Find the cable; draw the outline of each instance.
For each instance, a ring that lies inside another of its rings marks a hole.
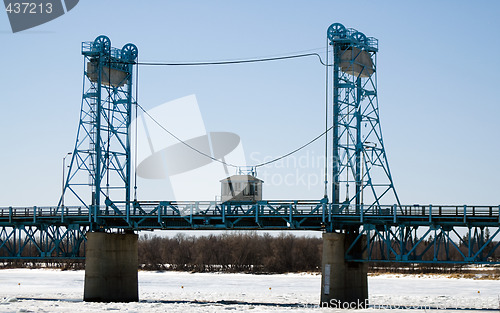
[[[137,107],[141,109],[150,119],[162,129],[178,141],[194,151],[212,160],[231,167],[238,168],[245,167],[233,164],[217,159],[190,145],[175,135],[167,129],[145,110],[141,105],[137,103]],[[277,161],[287,157],[299,151],[308,146],[329,132],[333,127],[333,125],[322,133],[307,143],[296,149],[284,155],[266,162],[251,166],[245,166],[250,167],[256,168],[255,169]]]
[[[283,60],[289,59],[309,57],[314,56],[318,57],[320,63],[324,66],[330,66],[323,62],[321,56],[317,53],[306,53],[304,54],[298,54],[283,56],[264,58],[237,60],[230,61],[230,60],[225,61],[203,62],[138,62],[134,64],[149,66],[196,66],[219,65],[238,64],[263,62]],[[121,60],[120,63],[124,63]]]
[[[138,159],[137,145],[138,135],[137,137],[138,131],[138,99],[138,86],[139,68],[137,64],[136,65],[136,74],[135,79],[136,77],[135,88],[135,125],[134,146],[135,144],[134,151],[134,166],[137,167],[137,157]],[[137,170],[134,169],[134,201],[137,201]]]
[[[326,132],[325,137],[325,153],[324,176],[324,182],[325,186],[324,191],[324,198],[328,198],[328,135]],[[329,88],[328,80],[329,74],[329,68],[325,66],[325,73],[326,71],[325,80],[326,83],[325,86],[325,129],[328,129],[328,112],[329,100],[328,96]],[[326,64],[328,64],[328,40],[327,38],[326,55]]]
[[[155,123],[162,129],[181,143],[188,147],[189,148],[204,156],[213,160],[231,167],[238,168],[239,166],[222,161],[211,156],[190,145],[176,136],[162,125],[155,119],[138,103],[137,102],[137,107],[138,107]]]
[[[321,56],[317,53],[303,53],[301,54],[296,54],[284,56],[238,60],[229,61],[199,62],[183,62],[179,63],[161,62],[133,62],[137,65],[152,66],[196,66],[221,65],[251,63],[275,61],[316,56],[321,64],[326,67],[330,66],[322,60]],[[231,167],[238,168],[243,167],[217,159],[190,145],[176,136],[162,125],[147,112],[141,105],[136,102],[136,106],[142,110],[150,119],[166,132],[184,145],[198,153],[212,160]],[[287,157],[303,149],[328,133],[333,127],[332,126],[316,137],[304,145],[284,155],[269,161],[252,166],[255,169],[277,161]]]
[[[269,161],[259,164],[252,166],[255,167],[255,168],[263,166],[277,161],[287,157],[297,152],[311,144],[320,138],[324,135],[328,133],[333,127],[332,125],[331,127],[327,129],[327,130],[316,137],[307,143],[300,147],[282,156]]]
[[[112,99],[111,90],[112,85],[111,80],[111,66],[108,65],[108,87],[106,87],[107,93],[108,93],[107,106],[106,123],[107,121],[107,136],[108,136],[107,140],[106,155],[107,153],[106,160],[106,197],[109,198],[110,172],[110,153],[111,131],[111,123],[112,125],[111,116],[111,103]],[[109,52],[108,59],[111,59],[111,52]]]

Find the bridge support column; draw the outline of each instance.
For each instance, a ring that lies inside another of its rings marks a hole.
[[[139,300],[138,291],[138,235],[134,234],[114,234],[95,232],[87,233],[85,274],[84,297],[84,301],[95,302],[133,302]]]
[[[320,307],[349,308],[365,308],[368,303],[367,263],[353,262],[349,262],[345,260],[345,252],[356,238],[355,234],[349,233],[323,233],[323,240],[322,273]],[[366,243],[366,238],[364,235],[354,248],[353,254],[359,253],[361,258],[366,258],[366,253],[362,254],[362,248]]]

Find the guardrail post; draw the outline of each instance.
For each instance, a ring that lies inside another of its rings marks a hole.
[[[364,204],[361,204],[360,217],[360,222],[363,223],[364,217]]]
[[[191,204],[190,207],[190,223],[192,227],[193,225],[193,204]]]
[[[326,222],[325,217],[326,209],[328,204],[323,203],[322,206],[322,222],[324,223]]]
[[[259,214],[258,205],[256,205],[255,208],[255,221],[258,226],[259,224]]]
[[[126,216],[126,220],[127,224],[131,225],[130,224],[130,203],[126,203],[125,206]]]
[[[429,204],[429,223],[432,223],[432,204]]]
[[[395,204],[393,204],[393,222],[396,223],[397,223],[397,205]]]
[[[157,211],[158,219],[158,224],[161,225],[161,211],[162,205],[160,204],[159,203]]]
[[[61,223],[65,222],[64,221],[64,207],[61,207]]]
[[[331,222],[332,220],[332,216],[331,216],[333,205],[329,206],[327,204],[328,216],[328,221]]]
[[[225,225],[226,220],[225,218],[226,205],[222,203],[220,204],[222,216],[222,221]]]
[[[37,217],[36,213],[37,214],[36,210],[37,212],[37,208],[35,205],[33,208],[34,213],[33,211],[33,222],[36,223],[36,215]]]
[[[9,223],[13,223],[12,222],[13,208],[11,207],[9,207]],[[499,207],[500,209],[500,206]]]
[[[498,207],[498,221],[500,224],[500,204]]]
[[[465,204],[463,207],[463,216],[464,214],[463,222],[466,223],[467,206]]]

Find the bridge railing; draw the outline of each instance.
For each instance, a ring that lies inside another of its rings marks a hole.
[[[442,216],[497,216],[500,210],[500,206],[475,206],[459,205],[403,205],[399,206],[395,205],[381,205],[377,206],[359,205],[348,205],[348,206],[341,204],[336,205],[332,204],[327,204],[332,207],[333,214],[338,215],[360,215],[393,216],[391,215],[404,216]]]
[[[466,215],[475,216],[491,216],[498,215],[499,211],[499,206],[485,206],[449,205],[428,205],[424,206],[416,205],[405,205],[401,207],[402,215],[416,216],[420,215],[447,216],[462,216]]]
[[[62,215],[67,216],[77,216],[88,215],[88,210],[86,207],[78,206],[52,207],[48,206],[44,207],[38,207],[0,207],[0,217],[35,217],[33,216],[43,217],[58,216]]]
[[[198,201],[194,202],[186,201],[182,202],[167,201],[163,202],[142,202],[135,205],[131,204],[129,216],[195,216],[199,215],[220,216],[248,215],[269,216],[325,216],[330,218],[345,216],[359,216],[361,223],[366,219],[375,217],[420,219],[424,218],[430,221],[441,218],[456,218],[465,221],[469,218],[487,218],[498,217],[500,222],[500,206],[435,205],[388,205],[374,206],[362,205],[326,204],[319,201],[262,201],[255,203],[222,203],[218,201]],[[123,216],[127,214],[124,204],[118,204],[114,208],[107,206],[94,207],[89,210],[86,206],[44,207],[0,207],[0,218],[7,218],[11,219],[18,218],[37,218],[61,216],[66,217],[79,217],[94,215],[105,217]]]

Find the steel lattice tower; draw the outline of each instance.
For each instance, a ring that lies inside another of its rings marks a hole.
[[[383,197],[384,204],[395,204],[399,207],[400,203],[394,186],[385,151],[380,123],[377,93],[376,55],[378,51],[378,40],[372,37],[367,37],[362,33],[354,29],[348,29],[338,22],[330,26],[327,31],[328,45],[327,57],[333,58],[333,65],[328,67],[327,78],[333,82],[333,95],[329,89],[328,101],[333,104],[333,148],[332,195],[333,209],[338,212],[355,208],[356,212],[366,212],[380,209],[380,205]]]
[[[130,128],[133,99],[132,93],[133,67],[138,55],[138,48],[133,44],[128,43],[121,49],[112,48],[110,40],[107,36],[99,36],[92,42],[82,42],[82,54],[84,58],[84,81],[80,119],[76,142],[59,206],[64,205],[64,195],[73,195],[82,204],[97,210],[102,205],[113,208],[118,212],[117,205],[124,205],[128,216],[130,201],[131,171]]]

